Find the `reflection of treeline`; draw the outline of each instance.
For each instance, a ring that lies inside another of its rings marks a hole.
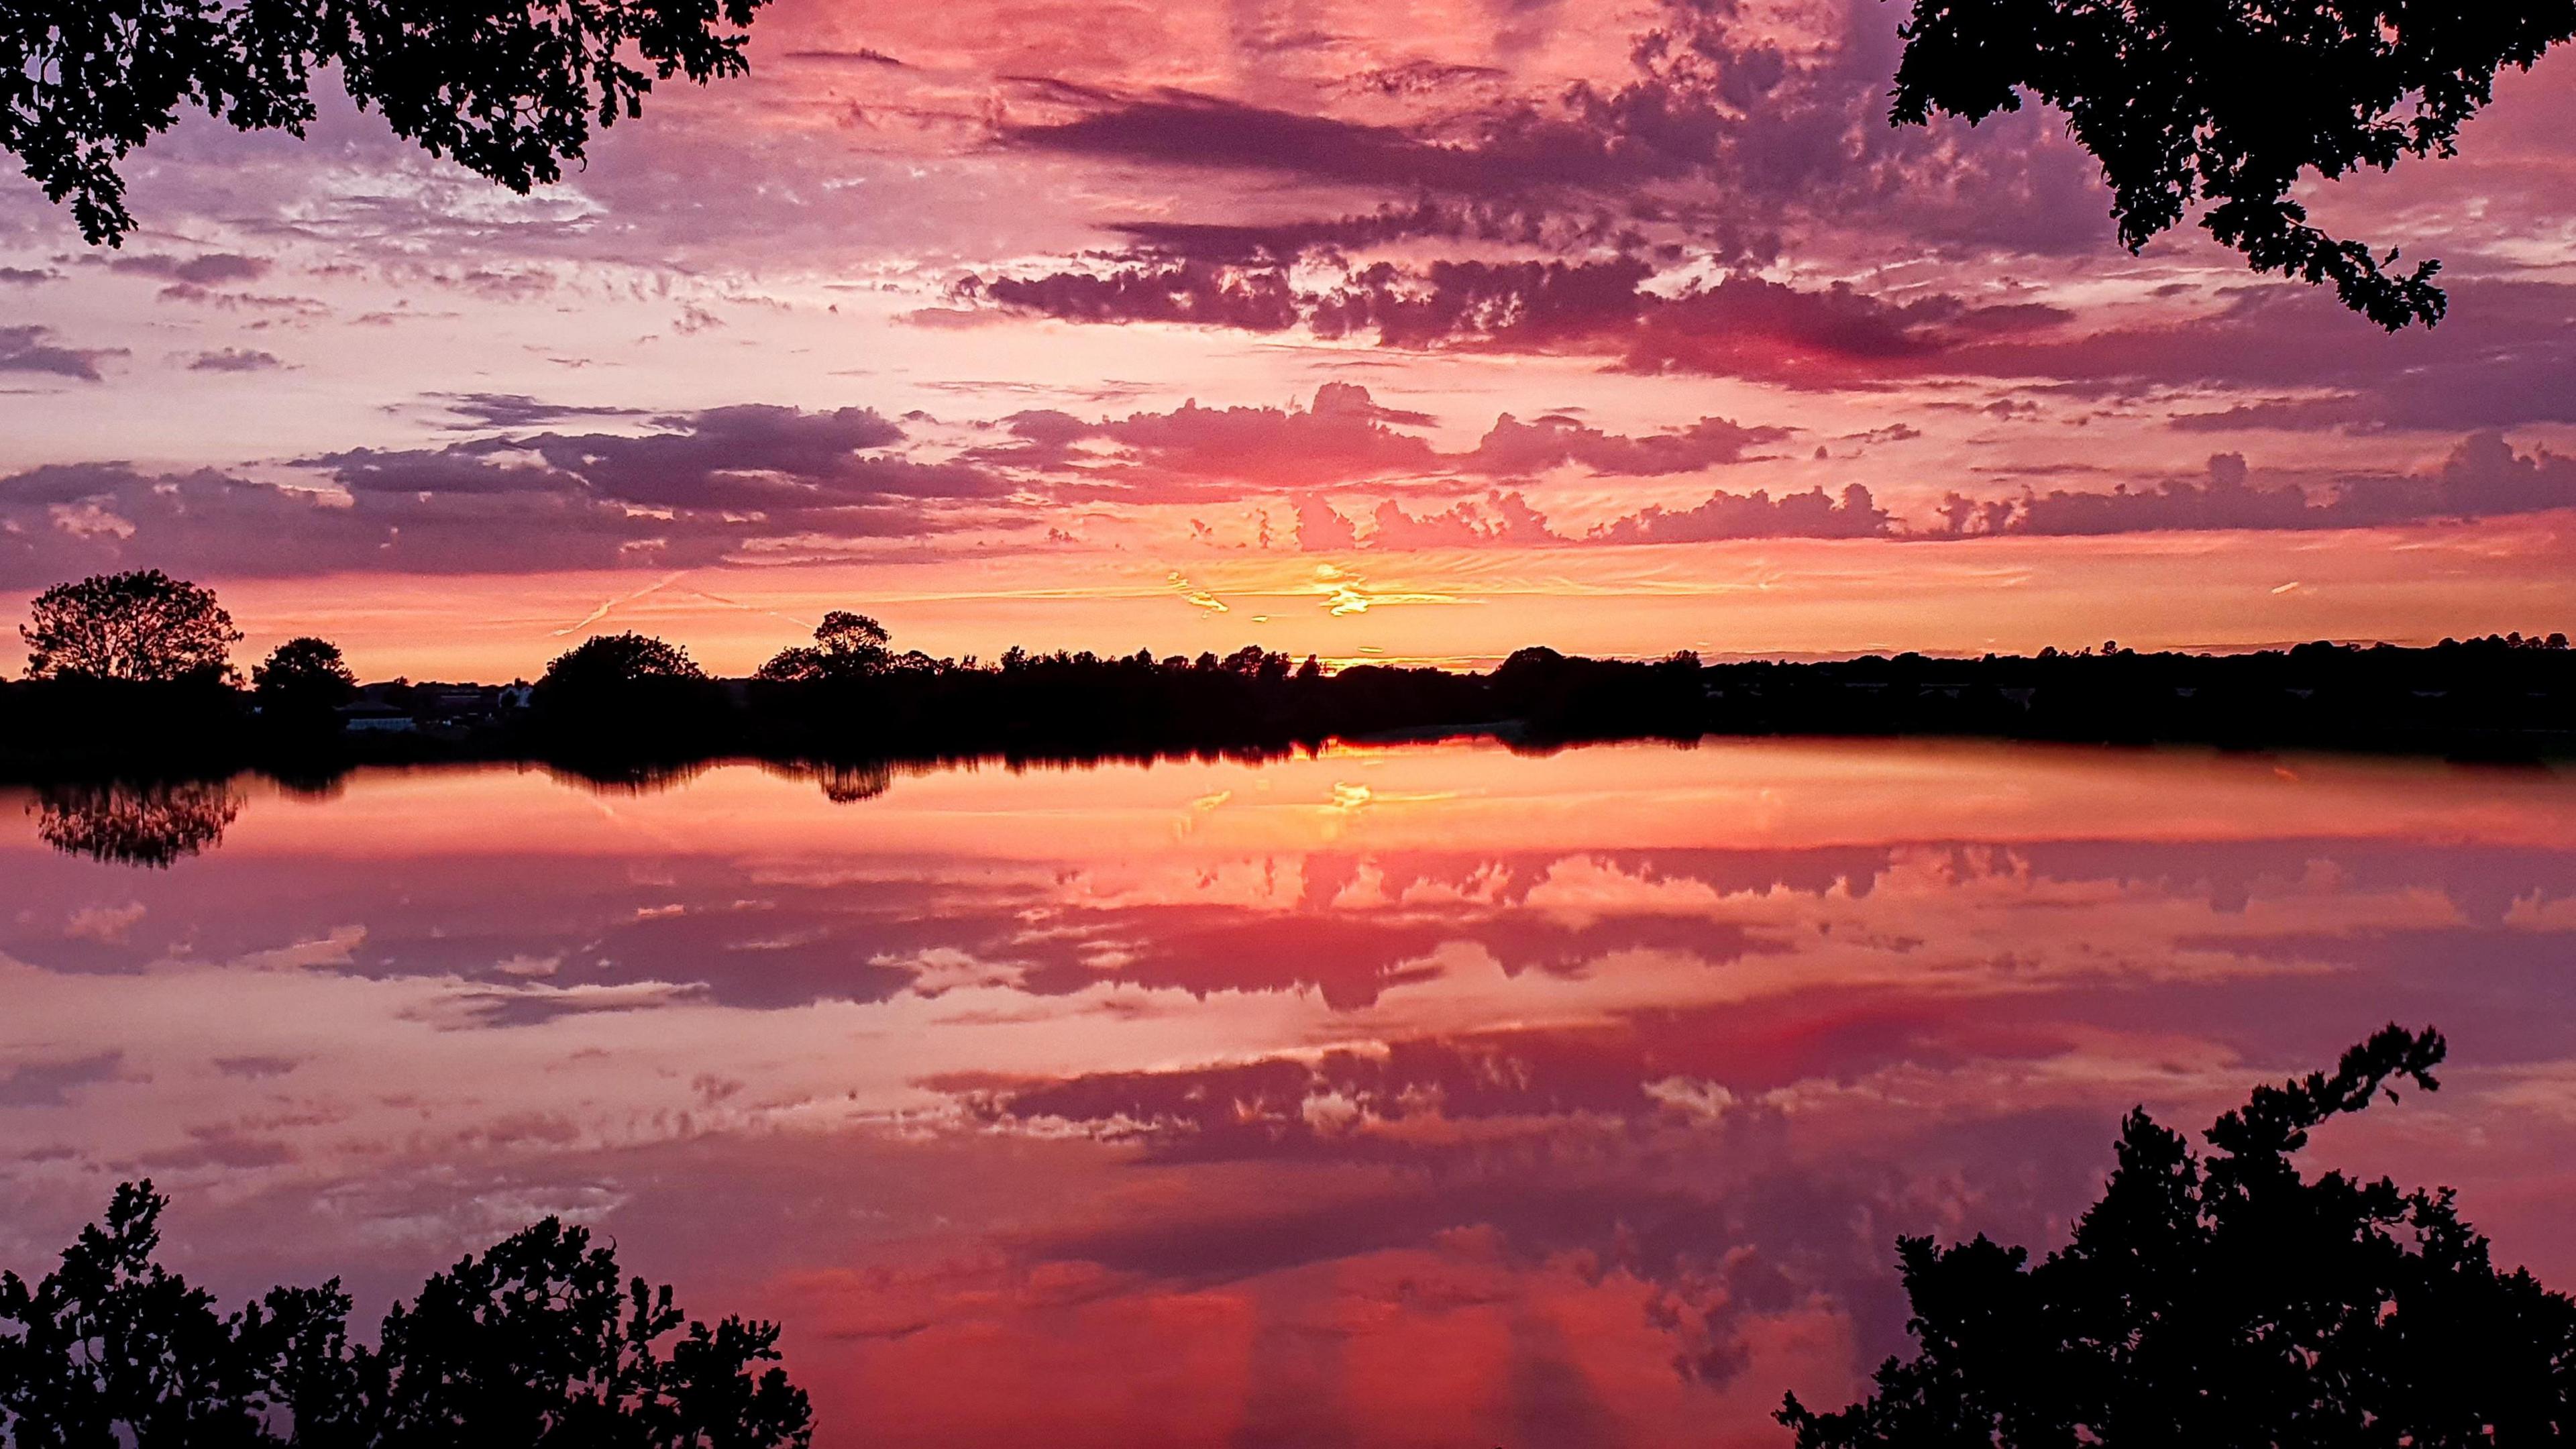
[[[348,762],[535,757],[610,776],[731,754],[793,759],[1089,759],[1183,753],[1265,754],[1334,739],[1486,730],[1524,744],[1712,734],[1973,735],[2078,741],[2186,741],[2531,756],[2576,748],[2576,657],[2563,636],[2501,635],[2418,648],[2320,643],[2242,655],[2143,653],[2115,646],[1963,660],[1910,654],[1821,662],[1585,659],[1531,647],[1481,674],[1372,664],[1333,670],[1251,645],[1225,656],[1008,651],[991,662],[897,651],[878,622],[851,612],[828,613],[811,643],[782,651],[747,680],[712,679],[677,645],[634,633],[594,636],[555,659],[534,687],[358,686],[336,648],[319,639],[290,640],[240,685],[225,650],[234,633],[209,592],[153,574],[88,580],[40,598],[27,680],[0,687],[0,770],[24,774],[263,767],[286,774],[326,773]],[[193,631],[165,627],[181,613],[198,621]]]

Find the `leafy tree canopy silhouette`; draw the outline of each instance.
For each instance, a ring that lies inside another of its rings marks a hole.
[[[356,679],[338,646],[318,637],[304,636],[283,641],[252,673],[254,688],[264,706],[289,710],[329,710],[347,702],[356,693]]]
[[[704,680],[705,674],[681,646],[635,632],[594,636],[551,660],[539,684],[559,688],[592,688],[609,687],[659,679]]]
[[[488,0],[428,5],[411,0],[16,0],[0,7],[0,142],[56,203],[68,199],[85,238],[114,246],[134,227],[116,165],[192,106],[247,130],[282,129],[300,137],[314,116],[312,72],[329,67],[359,107],[379,110],[395,133],[518,192],[560,179],[563,162],[583,159],[591,127],[635,116],[655,81],[681,76],[698,83],[745,72],[742,34],[766,0]]]
[[[771,682],[808,682],[856,678],[883,672],[891,661],[889,633],[875,618],[849,611],[830,610],[814,632],[815,645],[785,648],[762,665],[755,677]]]
[[[2201,225],[2257,268],[2334,286],[2343,303],[2387,329],[2439,321],[2447,305],[2430,260],[2400,271],[2397,253],[2325,234],[2290,193],[2306,172],[2334,179],[2365,165],[2387,170],[2403,157],[2453,154],[2460,125],[2491,100],[2494,76],[2507,65],[2528,69],[2548,47],[2576,36],[2575,0],[1989,0],[1918,0],[1904,35],[1891,118],[1921,125],[1937,110],[1976,120],[2019,107],[2025,90],[2065,111],[2072,136],[2102,163],[2123,242],[2135,251],[2205,201]]]
[[[2399,1078],[2433,1091],[2444,1039],[2391,1025],[2345,1053],[2335,1072],[2259,1089],[2209,1129],[2207,1158],[2138,1110],[2125,1119],[2112,1178],[2065,1248],[2030,1268],[2025,1250],[1977,1239],[1942,1250],[1927,1237],[1898,1240],[1917,1356],[1880,1367],[1873,1396],[1840,1412],[1815,1414],[1790,1394],[1779,1416],[1802,1449],[2073,1449],[2073,1445],[2348,1446],[2509,1446],[2561,1442],[2576,1417],[2576,1304],[2521,1271],[2498,1272],[2486,1241],[2458,1218],[2450,1189],[2408,1191],[2331,1172],[2311,1182],[2289,1160],[2321,1122],[2362,1109]]]
[[[278,1288],[227,1317],[210,1296],[154,1262],[163,1198],[146,1182],[119,1186],[103,1224],[89,1225],[39,1284],[0,1274],[0,1439],[29,1449],[123,1443],[235,1449],[427,1449],[486,1444],[558,1449],[800,1449],[811,1440],[810,1404],[775,1363],[777,1326],[729,1317],[711,1328],[672,1306],[672,1289],[621,1278],[613,1249],[591,1247],[586,1231],[549,1218],[429,1279],[413,1303],[389,1311],[374,1349],[348,1342],[349,1299],[335,1280],[316,1288]]]
[[[94,576],[48,588],[31,603],[29,621],[19,628],[28,649],[28,677],[147,683],[226,680],[232,675],[228,647],[243,637],[210,589],[170,577],[157,569]]]

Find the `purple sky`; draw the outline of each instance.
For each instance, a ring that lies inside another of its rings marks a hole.
[[[835,605],[884,617],[903,646],[991,655],[1008,643],[1183,653],[1255,643],[1334,658],[1486,659],[1531,641],[1612,653],[2255,643],[2322,636],[2409,639],[2565,624],[2576,478],[2576,60],[2509,75],[2454,157],[2301,191],[2326,227],[2443,261],[2453,310],[2440,328],[2388,337],[2309,287],[2255,276],[2188,227],[2133,257],[2116,246],[2095,169],[2046,110],[1922,130],[1884,124],[1902,9],[1875,0],[1577,5],[1548,0],[880,6],[780,0],[756,26],[749,79],[660,93],[563,184],[520,199],[394,141],[373,118],[328,105],[309,143],[188,121],[132,162],[137,233],[120,252],[92,251],[23,178],[0,181],[0,615],[49,582],[109,567],[159,566],[217,584],[253,638],[317,629],[344,640],[362,673],[521,675],[594,626],[665,632],[720,669],[746,669]]]

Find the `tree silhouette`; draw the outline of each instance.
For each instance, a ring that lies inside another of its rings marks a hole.
[[[2208,1158],[2137,1110],[2124,1121],[2115,1173],[2066,1246],[2031,1269],[2025,1250],[1979,1238],[1942,1250],[1927,1237],[1898,1240],[1918,1354],[1880,1367],[1873,1396],[1838,1413],[1812,1413],[1790,1394],[1779,1416],[1801,1449],[1946,1448],[2069,1449],[2076,1445],[2449,1446],[2560,1443],[2576,1413],[2576,1302],[2544,1288],[2525,1271],[2496,1271],[2486,1241],[2458,1218],[2450,1189],[2401,1191],[2387,1179],[2363,1183],[2333,1172],[2309,1182],[2289,1160],[2321,1122],[2365,1107],[2397,1078],[2434,1091],[2443,1038],[2390,1026],[2344,1054],[2336,1072],[2262,1088],[2208,1129]]]
[[[0,1333],[0,1429],[24,1448],[116,1443],[120,1428],[137,1444],[206,1444],[221,1449],[270,1442],[259,1423],[269,1404],[256,1366],[239,1350],[235,1326],[216,1314],[212,1298],[153,1262],[161,1200],[144,1183],[118,1187],[105,1226],[86,1226],[61,1257],[61,1266],[31,1289],[15,1272],[0,1274],[0,1324],[16,1324],[16,1334]]]
[[[858,678],[884,672],[891,662],[889,632],[872,617],[846,611],[829,611],[814,632],[815,645],[786,648],[762,665],[755,677],[770,682],[819,682]]]
[[[153,570],[94,576],[53,587],[36,597],[20,633],[28,648],[28,677],[143,683],[206,682],[230,676],[229,646],[242,637],[212,591]]]
[[[654,82],[680,75],[700,83],[745,72],[744,37],[717,29],[748,26],[765,0],[547,0],[431,5],[409,0],[15,0],[0,7],[0,148],[15,154],[52,201],[69,200],[85,239],[115,246],[133,226],[117,164],[175,121],[182,106],[199,108],[243,130],[283,129],[300,137],[317,114],[310,90],[313,71],[329,68],[360,107],[379,109],[395,133],[518,192],[559,179],[564,161],[582,161],[592,125],[635,116]]]
[[[338,646],[317,637],[304,636],[287,640],[276,647],[264,662],[253,669],[253,686],[264,709],[283,715],[308,716],[324,714],[349,701],[356,693],[356,681]]]
[[[552,661],[534,690],[535,720],[540,735],[558,757],[590,758],[592,764],[612,775],[628,774],[641,761],[667,761],[711,748],[722,736],[731,706],[723,686],[709,679],[683,648],[649,636],[628,632],[592,637]]]
[[[1938,110],[1975,120],[2019,108],[2023,89],[2064,110],[2072,136],[2102,163],[2122,241],[2134,251],[2205,201],[2201,226],[2257,268],[2334,286],[2344,304],[2390,330],[2441,319],[2446,303],[2431,260],[2404,271],[2361,241],[2336,239],[2313,225],[2290,192],[2308,171],[2336,179],[2364,165],[2386,170],[2405,156],[2452,155],[2461,124],[2491,100],[2494,75],[2507,65],[2528,69],[2548,47],[2576,36],[2576,0],[2089,0],[1918,0],[1904,37],[1891,118],[1920,125]]]
[[[540,687],[572,688],[622,685],[657,679],[703,680],[706,675],[681,646],[633,631],[594,636],[551,660],[540,682]]]
[[[154,1262],[163,1198],[146,1182],[119,1186],[104,1224],[85,1228],[54,1271],[32,1288],[13,1273],[0,1276],[0,1439],[28,1449],[116,1444],[323,1449],[426,1449],[485,1444],[559,1449],[778,1449],[810,1442],[811,1406],[777,1366],[777,1326],[728,1317],[710,1329],[673,1306],[672,1289],[621,1278],[613,1249],[591,1247],[587,1232],[550,1217],[429,1279],[413,1302],[386,1314],[375,1349],[350,1345],[345,1322],[352,1303],[335,1280],[313,1289],[278,1288],[227,1318],[210,1297]]]
[[[194,855],[218,843],[241,809],[241,799],[223,781],[187,780],[166,782],[65,783],[42,786],[38,794],[38,837],[56,849],[110,863],[166,868],[182,857]]]

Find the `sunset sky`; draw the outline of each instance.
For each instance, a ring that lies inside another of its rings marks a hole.
[[[2323,226],[2444,262],[2450,319],[2395,337],[2183,230],[2132,257],[2116,244],[2095,166],[2047,111],[1895,131],[1884,120],[1904,6],[1877,0],[1237,0],[905,6],[778,0],[755,27],[750,78],[660,91],[562,184],[521,199],[392,139],[378,120],[329,99],[309,142],[186,121],[129,165],[138,234],[98,251],[23,177],[0,179],[0,626],[45,584],[111,568],[158,567],[216,585],[258,652],[292,632],[330,635],[365,678],[529,675],[587,631],[635,627],[683,642],[712,670],[744,672],[837,606],[878,615],[903,647],[991,656],[1009,644],[1188,654],[1255,643],[1300,654],[1481,663],[1526,644],[1626,655],[2249,645],[2321,637],[2400,640],[2568,626],[2576,583],[2576,57],[2509,74],[2455,157],[2303,191]]]

